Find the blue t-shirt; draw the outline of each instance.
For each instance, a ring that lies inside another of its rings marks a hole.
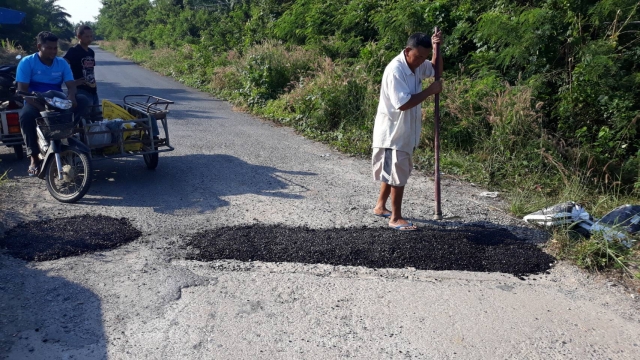
[[[51,66],[46,66],[40,59],[37,53],[25,57],[21,60],[17,68],[16,75],[16,81],[29,84],[29,91],[44,92],[51,90],[62,91],[62,83],[74,80],[72,72],[68,63],[62,57],[55,57]]]

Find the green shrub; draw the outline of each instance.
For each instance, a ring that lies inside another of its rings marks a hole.
[[[289,47],[273,41],[268,41],[248,49],[237,66],[244,86],[240,93],[250,107],[263,106],[267,100],[275,99],[293,86],[296,81],[314,71],[317,67],[321,58],[317,52],[296,46]]]
[[[315,75],[303,78],[292,86],[292,90],[282,95],[279,99],[269,102],[262,113],[266,116],[286,124],[315,137],[329,141],[352,152],[369,152],[376,107],[379,91],[362,71],[334,63],[328,59],[320,67]]]

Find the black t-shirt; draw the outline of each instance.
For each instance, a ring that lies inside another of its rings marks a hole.
[[[78,86],[78,88],[92,93],[97,93],[97,89],[94,70],[95,64],[95,53],[90,47],[87,52],[80,44],[78,44],[68,50],[64,57],[70,64],[74,79],[85,78],[85,84]]]

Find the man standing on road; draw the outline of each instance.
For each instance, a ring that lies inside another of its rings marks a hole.
[[[25,92],[38,92],[42,93],[49,92],[50,96],[65,96],[62,92],[62,82],[66,85],[68,92],[67,98],[73,102],[75,117],[85,115],[88,100],[79,94],[76,98],[76,86],[69,66],[62,58],[57,57],[58,45],[58,37],[51,33],[44,31],[37,34],[37,42],[38,52],[23,58],[18,65],[16,73],[17,90]],[[25,99],[25,104],[20,113],[20,124],[28,155],[32,159],[28,171],[29,176],[35,176],[40,172],[39,148],[36,130],[36,119],[41,116],[39,112],[45,110],[43,106],[32,99]]]
[[[381,182],[380,193],[374,211],[375,215],[389,218],[389,226],[395,229],[405,231],[418,229],[414,225],[403,218],[401,212],[401,207],[404,189],[413,167],[412,154],[419,144],[421,128],[421,103],[429,97],[442,92],[442,83],[438,81],[433,83],[422,91],[422,80],[435,76],[434,64],[441,42],[441,31],[430,37],[424,33],[415,33],[409,37],[406,48],[388,64],[383,74],[380,98],[373,134],[373,147],[372,163],[374,180]],[[386,207],[386,202],[391,195],[391,212]],[[441,58],[437,65],[441,74],[443,67]],[[433,49],[432,60],[428,60]]]
[[[94,69],[95,65],[95,53],[89,46],[93,41],[93,33],[91,28],[86,25],[80,25],[76,30],[76,35],[79,42],[76,46],[70,48],[64,56],[64,59],[69,63],[77,86],[78,93],[88,98],[92,107],[91,116],[98,112],[100,103],[98,95]]]

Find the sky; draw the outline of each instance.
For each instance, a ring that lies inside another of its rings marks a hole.
[[[57,3],[60,6],[65,8],[67,13],[71,15],[70,23],[77,23],[81,21],[95,21],[94,18],[99,14],[99,10],[102,5],[100,0],[58,0]]]

